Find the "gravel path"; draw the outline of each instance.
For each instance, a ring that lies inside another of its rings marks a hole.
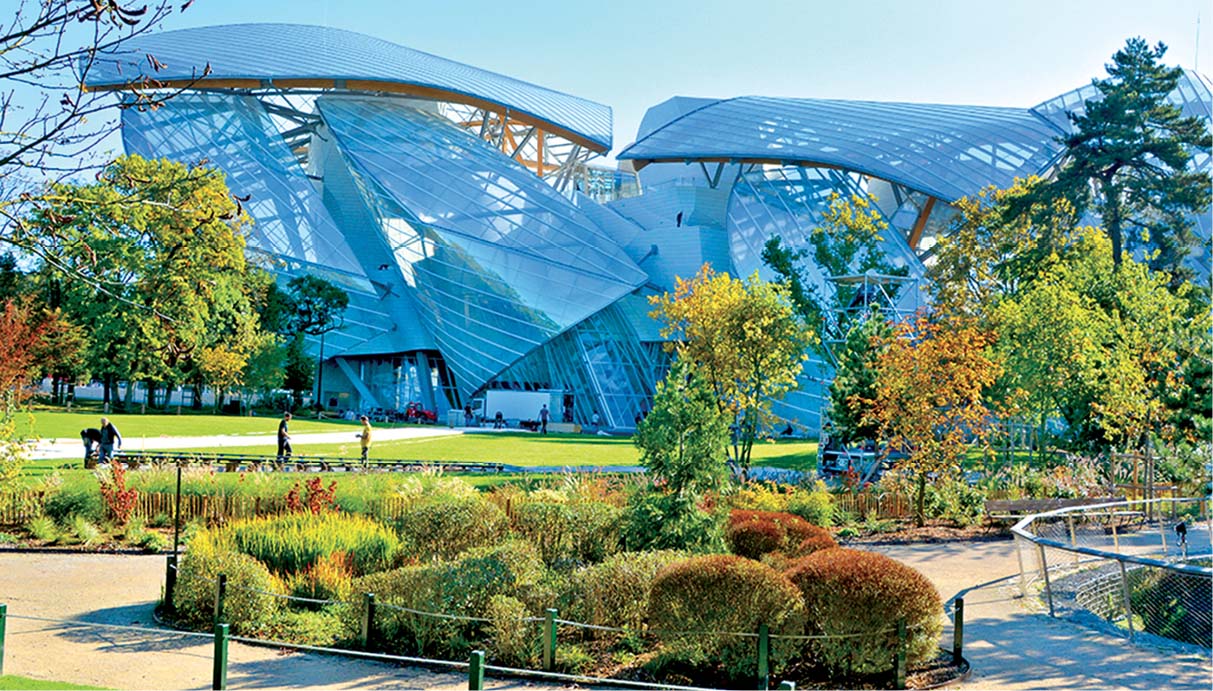
[[[1011,540],[864,547],[891,556],[925,572],[946,600],[963,594],[966,604],[966,655],[974,669],[963,689],[1208,689],[1213,668],[1210,657],[1129,645],[1128,641],[1030,611],[1016,595],[1017,566]],[[105,630],[94,630],[9,618],[5,671],[14,674],[122,689],[166,688],[209,688],[212,652],[209,639]],[[0,552],[0,602],[8,603],[10,615],[76,619],[101,623],[153,626],[151,611],[162,584],[164,557],[84,554],[41,554]],[[309,655],[231,644],[229,679],[231,688],[356,688],[465,689],[466,677],[330,656]],[[493,689],[519,689],[534,685],[513,681],[490,683]],[[951,641],[950,628],[943,639]]]

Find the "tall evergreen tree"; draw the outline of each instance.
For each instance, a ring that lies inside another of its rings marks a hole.
[[[1132,38],[1114,56],[1106,78],[1092,81],[1100,97],[1087,101],[1084,115],[1070,115],[1075,132],[1061,140],[1067,151],[1066,162],[1046,192],[1067,197],[1075,203],[1079,212],[1092,207],[1098,210],[1111,242],[1115,268],[1121,265],[1123,252],[1141,242],[1152,269],[1168,271],[1176,281],[1185,277],[1183,261],[1196,242],[1189,214],[1206,211],[1210,203],[1210,175],[1190,169],[1189,164],[1196,152],[1210,152],[1211,136],[1208,127],[1198,117],[1185,117],[1180,107],[1169,101],[1184,71],[1159,63],[1167,49],[1161,42],[1152,48],[1142,38]]]

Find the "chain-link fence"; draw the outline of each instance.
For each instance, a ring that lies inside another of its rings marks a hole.
[[[1134,639],[1156,637],[1209,648],[1213,637],[1211,598],[1213,591],[1210,502],[1208,498],[1137,500],[1062,509],[1027,517],[1013,528],[1020,568],[1020,586],[1025,596],[1038,595],[1051,616],[1065,617]]]

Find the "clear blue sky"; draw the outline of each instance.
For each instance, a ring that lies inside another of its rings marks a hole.
[[[1197,61],[1197,19],[1200,14],[1200,71],[1213,74],[1213,5],[1206,0],[891,0],[778,2],[771,0],[556,0],[449,0],[442,2],[411,2],[407,0],[198,0],[187,10],[168,19],[164,28],[247,22],[283,22],[317,24],[353,30],[598,101],[614,108],[615,152],[632,140],[645,109],[674,95],[717,97],[764,95],[996,105],[1029,106],[1104,75],[1104,65],[1129,36],[1168,44],[1167,63],[1193,68]]]

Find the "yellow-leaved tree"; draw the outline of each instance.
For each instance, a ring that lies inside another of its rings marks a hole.
[[[720,409],[733,421],[734,432],[728,457],[735,473],[743,474],[749,468],[753,443],[771,422],[771,403],[796,386],[812,335],[797,316],[783,286],[762,280],[757,273],[744,280],[714,272],[706,263],[693,279],[677,279],[674,293],[650,298],[656,309],[651,315],[663,323],[662,332],[679,359],[691,365],[699,376],[711,385]]]

